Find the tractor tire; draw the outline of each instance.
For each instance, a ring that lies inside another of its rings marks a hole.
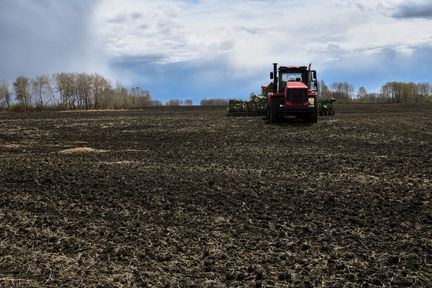
[[[316,112],[311,112],[309,115],[308,119],[310,123],[317,123],[318,121],[318,113]]]
[[[272,98],[271,100],[269,112],[269,121],[272,123],[274,123],[278,121],[279,119],[279,99],[277,98]]]

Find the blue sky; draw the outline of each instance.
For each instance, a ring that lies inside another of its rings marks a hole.
[[[77,72],[100,73],[113,80],[119,80],[127,86],[139,86],[150,91],[153,98],[165,101],[171,98],[184,99],[193,99],[195,103],[204,98],[247,98],[251,92],[258,92],[260,85],[269,82],[268,76],[272,61],[287,65],[306,65],[312,62],[320,79],[328,83],[342,81],[353,83],[357,90],[362,84],[370,91],[378,91],[380,86],[387,81],[432,81],[432,1],[379,0],[375,1],[335,0],[320,1],[316,0],[247,0],[243,1],[211,0],[158,0],[0,0],[0,78],[11,81],[21,74],[31,76],[61,72]]]

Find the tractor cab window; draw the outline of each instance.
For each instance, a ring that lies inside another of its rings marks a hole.
[[[318,89],[316,81],[317,80],[313,81],[312,81],[310,85],[310,87],[311,91],[316,92],[317,92]]]
[[[302,73],[282,73],[282,74],[281,78],[283,82],[302,82]]]

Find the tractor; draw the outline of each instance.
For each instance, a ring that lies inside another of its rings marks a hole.
[[[335,100],[334,98],[318,100],[318,84],[316,71],[311,69],[311,64],[309,67],[303,66],[282,66],[278,68],[278,63],[273,63],[273,72],[270,73],[270,77],[273,81],[268,85],[261,86],[261,95],[252,94],[249,101],[239,100],[229,100],[228,116],[254,116],[263,115],[271,122],[276,122],[285,117],[291,117],[302,118],[307,122],[316,123],[319,115],[324,116],[334,116],[333,104]]]
[[[273,72],[270,73],[270,78],[274,81],[267,86],[262,87],[267,97],[267,104],[266,115],[270,122],[275,122],[285,117],[291,117],[302,118],[305,122],[316,123],[318,118],[318,109],[317,92],[318,88],[316,71],[311,69],[311,64],[309,67],[303,66],[282,66],[278,68],[278,64],[273,62]]]

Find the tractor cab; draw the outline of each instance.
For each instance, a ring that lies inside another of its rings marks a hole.
[[[317,82],[316,71],[309,69],[305,66],[291,66],[287,67],[282,65],[278,70],[279,79],[278,92],[283,93],[285,89],[288,82],[301,82],[305,84],[312,93],[317,93]]]
[[[317,122],[317,79],[315,70],[311,70],[311,66],[282,66],[278,67],[277,63],[273,63],[273,72],[270,73],[270,77],[273,81],[271,87],[272,92],[267,94],[268,96],[268,107],[267,112],[268,116],[272,122],[283,116],[294,116],[303,118],[310,122]]]

